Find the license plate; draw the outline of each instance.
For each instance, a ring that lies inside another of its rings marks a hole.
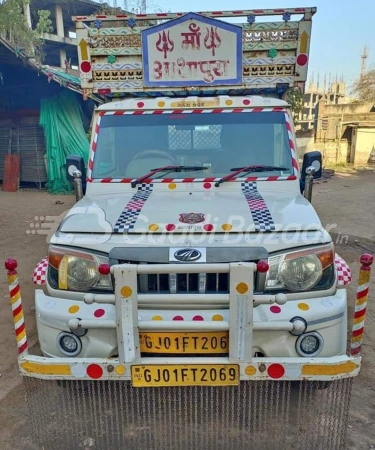
[[[157,333],[152,332],[150,333],[140,333],[140,344],[141,352],[146,353],[151,353],[196,354],[208,353],[212,354],[223,353],[228,353],[229,349],[228,341],[229,337],[228,332],[199,332],[195,333],[187,332],[175,332]]]
[[[239,384],[239,365],[188,365],[145,365],[147,366],[136,365],[131,367],[132,377],[132,383],[134,387],[150,387],[173,386],[226,386]]]

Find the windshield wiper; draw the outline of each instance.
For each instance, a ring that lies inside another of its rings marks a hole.
[[[131,182],[131,186],[134,188],[140,183],[150,178],[154,175],[159,172],[167,171],[167,174],[173,172],[187,172],[194,171],[207,170],[207,167],[203,166],[185,166],[182,165],[178,166],[166,166],[159,168],[153,169],[147,174],[136,179]]]
[[[239,168],[234,168],[230,169],[232,172],[219,180],[215,183],[215,187],[218,187],[223,183],[234,178],[241,173],[247,174],[253,172],[257,172],[280,171],[285,171],[289,170],[288,168],[275,166],[255,165],[251,165],[253,166],[247,166]]]

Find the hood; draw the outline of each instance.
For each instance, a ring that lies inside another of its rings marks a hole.
[[[58,230],[64,233],[93,233],[128,234],[177,232],[202,233],[212,232],[217,233],[249,233],[309,230],[313,231],[321,229],[321,223],[311,204],[298,192],[287,190],[262,190],[253,183],[236,184],[238,187],[225,190],[221,187],[207,191],[179,190],[153,189],[152,185],[144,185],[135,190],[113,194],[86,196],[71,209]]]

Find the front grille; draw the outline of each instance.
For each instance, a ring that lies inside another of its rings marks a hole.
[[[225,273],[221,273],[217,274],[213,273],[208,274],[204,273],[204,265],[202,265],[203,272],[198,274],[144,274],[138,275],[138,292],[143,293],[190,293],[194,294],[215,293],[229,293],[229,274]],[[136,262],[125,261],[119,260],[118,264],[140,264]]]

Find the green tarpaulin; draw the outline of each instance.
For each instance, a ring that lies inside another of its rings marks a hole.
[[[71,154],[82,156],[86,162],[88,160],[89,144],[82,122],[77,95],[70,91],[65,91],[58,95],[42,100],[41,105],[40,124],[44,129],[46,141],[47,154],[47,165],[48,179],[47,188],[50,193],[58,194],[68,193],[72,191],[72,185],[67,181],[66,174],[66,157]]]

